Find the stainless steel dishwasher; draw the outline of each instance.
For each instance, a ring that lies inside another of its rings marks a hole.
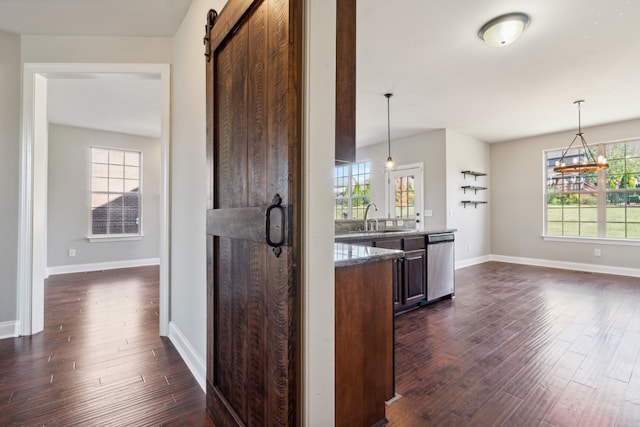
[[[454,233],[427,234],[427,301],[432,301],[445,296],[449,295],[453,298],[455,290],[454,265]]]

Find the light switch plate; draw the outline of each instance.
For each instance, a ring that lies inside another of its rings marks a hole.
[[[433,211],[431,210],[426,210],[424,214],[427,217],[432,217],[433,215]]]

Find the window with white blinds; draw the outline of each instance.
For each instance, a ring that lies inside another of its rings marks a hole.
[[[142,234],[141,214],[142,208],[142,153],[138,151],[92,147],[91,152],[91,213],[90,236],[125,236]]]

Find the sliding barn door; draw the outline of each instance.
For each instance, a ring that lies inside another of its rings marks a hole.
[[[299,228],[301,121],[301,15],[298,0],[267,0],[257,1],[229,0],[218,17],[212,10],[208,16],[205,40],[207,83],[207,149],[210,189],[207,217],[208,304],[207,408],[217,426],[291,426],[296,424],[298,413],[296,398],[298,383],[298,328]]]

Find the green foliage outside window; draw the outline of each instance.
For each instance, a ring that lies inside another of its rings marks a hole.
[[[605,171],[574,174],[556,174],[553,170],[553,164],[559,156],[559,151],[550,151],[546,153],[547,176],[546,199],[546,235],[564,236],[599,237],[630,239],[640,239],[640,141],[618,143],[600,144],[593,150],[594,154],[599,152],[605,155],[610,167]],[[598,182],[604,183],[602,188],[598,186]],[[574,156],[580,156],[575,153],[569,153]]]
[[[334,171],[334,219],[363,219],[366,206],[371,203],[370,196],[370,162],[360,162],[336,167]]]

